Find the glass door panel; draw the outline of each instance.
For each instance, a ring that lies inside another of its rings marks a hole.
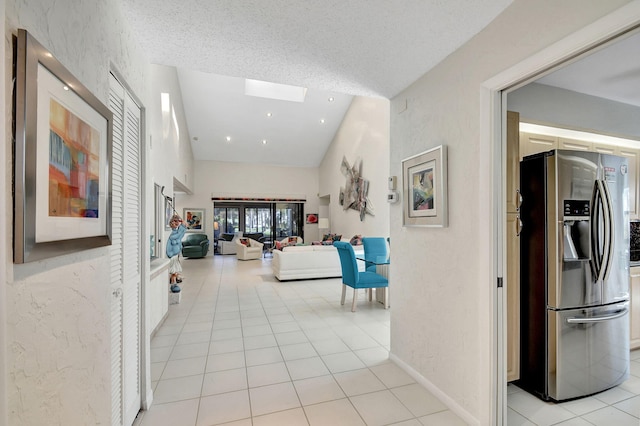
[[[266,239],[270,239],[271,233],[271,209],[268,207],[245,207],[244,212],[245,221],[244,232],[249,233],[262,233]]]
[[[215,222],[219,223],[218,224],[218,228],[220,233],[234,233],[240,230],[240,207],[214,207],[214,232],[216,228]]]
[[[277,203],[275,208],[276,224],[275,222],[276,230],[276,239],[280,239],[289,236],[302,236],[302,208],[303,204],[297,203]]]

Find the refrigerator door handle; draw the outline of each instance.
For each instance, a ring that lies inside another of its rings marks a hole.
[[[593,254],[592,259],[594,269],[597,281],[605,280],[609,272],[611,260],[611,251],[613,247],[612,241],[613,237],[611,228],[613,224],[612,215],[612,208],[610,202],[610,198],[606,184],[601,180],[595,180],[591,215],[592,231],[592,250]],[[603,237],[600,241],[601,221],[603,226]],[[602,211],[602,219],[600,216],[600,211]]]
[[[566,319],[566,322],[572,324],[584,324],[593,323],[611,320],[619,318],[627,315],[629,311],[628,308],[624,308],[624,309],[611,315],[599,316],[596,317],[582,318],[571,317]]]
[[[603,179],[598,182],[600,182],[604,196],[603,200],[605,213],[605,231],[606,237],[605,246],[606,262],[604,266],[604,272],[602,275],[602,280],[607,280],[612,266],[614,253],[613,250],[615,246],[614,241],[615,232],[614,227],[613,206],[611,197],[607,183]]]

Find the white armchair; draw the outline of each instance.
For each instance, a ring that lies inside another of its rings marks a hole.
[[[236,251],[237,259],[242,260],[260,259],[262,257],[263,249],[264,244],[255,240],[249,238],[243,237],[235,240],[236,247]]]
[[[232,240],[230,241],[225,240],[221,237],[218,241],[218,253],[222,255],[236,254],[237,250],[236,241],[238,238],[242,237],[242,232],[240,231],[235,233],[234,234]],[[227,233],[223,235],[228,235]]]

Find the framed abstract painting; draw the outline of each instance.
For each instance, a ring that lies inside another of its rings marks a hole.
[[[187,232],[204,232],[205,230],[204,226],[205,222],[205,209],[201,208],[183,208],[183,219],[187,224]]]
[[[448,227],[447,194],[447,153],[446,146],[442,145],[408,158],[402,160],[403,178],[403,226]]]
[[[25,30],[19,30],[16,42],[15,85],[15,153],[14,176],[15,183],[14,202],[14,263],[29,262],[111,244],[111,172],[112,112]]]

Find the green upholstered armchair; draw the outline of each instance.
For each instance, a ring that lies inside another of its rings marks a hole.
[[[205,257],[209,249],[209,241],[207,235],[202,233],[196,233],[192,234],[189,234],[183,239],[182,244],[182,256],[189,258],[198,258]]]

